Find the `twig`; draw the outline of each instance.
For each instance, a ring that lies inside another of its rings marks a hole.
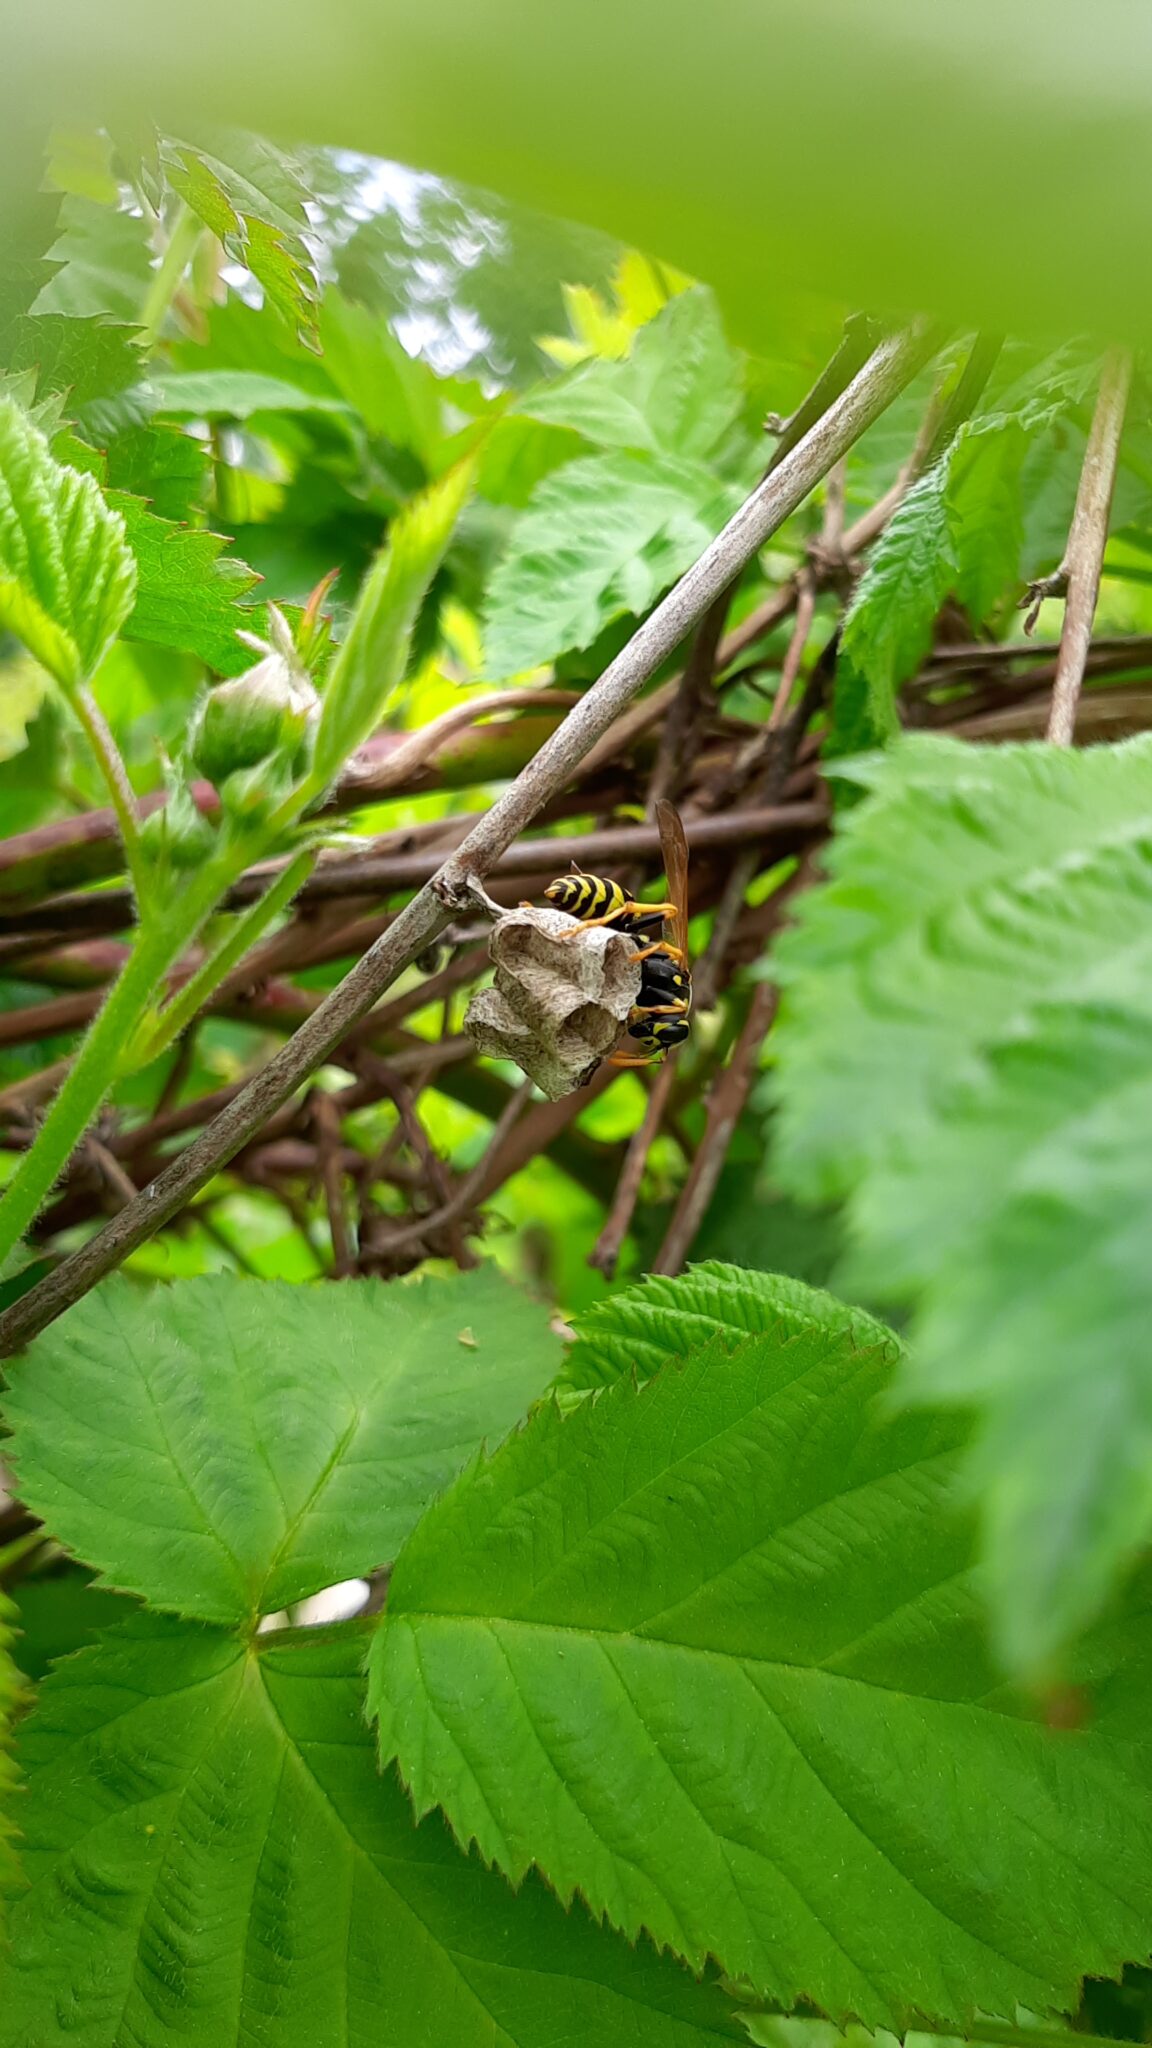
[[[490,1148],[487,1169],[479,1184],[474,1198],[477,1203],[484,1201],[539,1154],[556,1147],[563,1134],[573,1139],[581,1134],[568,1132],[568,1127],[617,1078],[616,1071],[605,1062],[586,1086],[559,1100],[535,1102],[509,1132],[500,1148]]]
[[[7,1121],[21,1120],[52,1094],[71,1066],[71,1057],[64,1057],[32,1074],[23,1077],[0,1090],[0,1117]]]
[[[1064,558],[1054,577],[1032,586],[1033,607],[1028,620],[1033,624],[1043,597],[1063,588],[1067,595],[1047,735],[1051,744],[1071,745],[1099,589],[1121,438],[1132,373],[1132,358],[1128,349],[1112,348],[1105,358]]]
[[[710,607],[697,629],[690,654],[663,726],[646,802],[646,815],[653,820],[660,801],[676,794],[686,764],[685,759],[705,696],[710,693],[718,650],[727,618],[732,592],[728,589],[721,593]]]
[[[921,452],[922,471],[931,468],[948,447],[960,426],[970,416],[983,392],[1003,347],[1004,338],[1002,334],[978,333],[952,392],[942,392],[937,416],[930,429]]]
[[[508,849],[494,864],[498,875],[557,875],[572,861],[627,864],[659,854],[659,834],[655,825],[629,825],[577,836],[525,841]],[[696,852],[781,837],[788,845],[825,828],[829,814],[822,798],[726,811],[722,814],[685,820],[690,849]],[[108,958],[107,970],[93,986],[0,1014],[0,1048],[82,1029],[100,1009],[105,984],[123,963],[120,950]],[[366,869],[380,893],[431,881],[442,872],[445,864],[434,856],[422,854],[392,857],[356,868],[356,887],[366,887]],[[269,970],[259,952],[241,965],[207,1005],[208,1010],[234,1014],[237,992]],[[403,997],[404,1015],[470,975],[446,970],[450,983],[437,976],[437,986],[416,1003]],[[352,952],[360,935],[353,926],[345,935],[339,951]],[[397,923],[391,918],[377,944],[384,944]],[[306,964],[333,955],[319,949]],[[366,1020],[364,1029],[374,1035],[379,1026]]]
[[[788,711],[792,694],[800,669],[814,617],[817,592],[817,577],[810,562],[801,572],[794,627],[781,669],[779,685],[767,723],[767,731],[774,733],[780,728]],[[846,480],[844,459],[828,473],[823,518],[817,546],[825,558],[833,557],[840,547],[843,531]]]
[[[859,371],[875,348],[881,331],[877,322],[867,314],[856,313],[846,317],[841,340],[833,356],[790,418],[784,422],[766,421],[767,428],[777,435],[769,469],[777,467],[835,401]]]
[[[551,795],[563,788],[594,745],[745,564],[922,366],[938,345],[937,331],[919,323],[882,343],[843,394],[746,503],[641,626],[614,661],[433,880],[412,899],[381,938],[234,1102],[131,1204],[99,1234],[0,1316],[0,1356],[28,1340],[169,1220],[252,1138],[269,1116],[300,1086],[411,960],[442,932],[452,912],[470,904],[473,881],[484,876]]]
[[[723,648],[724,631],[738,579],[734,578],[706,613],[698,629],[689,659],[677,684],[667,686],[674,691],[663,729],[646,805],[647,817],[654,818],[660,800],[674,795],[702,703],[718,668],[729,659]],[[762,476],[765,482],[835,401],[862,367],[878,335],[877,325],[868,315],[856,314],[848,317],[838,350],[788,421],[766,423],[777,432],[776,444]]]
[[[121,1204],[125,1205],[138,1197],[139,1191],[119,1160],[96,1137],[88,1136],[83,1149],[96,1166],[109,1187],[119,1198]]]
[[[352,1269],[352,1255],[345,1208],[341,1158],[342,1146],[339,1115],[332,1095],[319,1088],[312,1097],[312,1113],[316,1134],[316,1148],[332,1243],[332,1259],[331,1278],[346,1278]]]
[[[197,1027],[195,1019],[176,1043],[174,1057],[153,1108],[153,1116],[160,1116],[166,1113],[176,1101],[191,1070],[196,1051]]]
[[[728,1064],[716,1081],[709,1096],[706,1127],[662,1245],[651,1269],[652,1273],[674,1275],[680,1271],[704,1219],[755,1074],[760,1046],[771,1024],[776,1009],[777,991],[771,983],[761,982],[756,986],[746,1019]]]
[[[588,1259],[588,1264],[602,1272],[610,1280],[614,1275],[621,1248],[630,1228],[650,1150],[660,1128],[676,1074],[674,1058],[668,1058],[657,1074],[650,1089],[642,1122],[630,1140],[611,1209]]]
[[[446,786],[467,787],[516,771],[557,725],[557,718],[510,718],[505,714],[540,707],[557,713],[572,704],[574,692],[530,687],[485,694],[451,709],[415,733],[382,732],[373,736],[346,765],[324,812],[343,812],[375,801],[378,796],[409,793],[432,785],[433,765]],[[106,780],[115,777],[117,808],[101,808],[35,828],[0,842],[0,900],[27,902],[119,872],[125,867],[121,815],[142,820],[167,803],[164,791],[134,799],[124,771],[118,775],[114,757],[105,766]],[[198,781],[191,792],[199,810],[209,818],[219,814],[219,795],[210,783]],[[504,714],[497,724],[477,725],[497,712]],[[107,746],[115,757],[114,743],[108,734]]]
[[[532,1083],[526,1080],[511,1096],[494,1129],[484,1156],[461,1182],[452,1198],[437,1211],[398,1231],[376,1240],[373,1251],[389,1260],[398,1252],[408,1248],[468,1214],[481,1197],[492,1160],[500,1151],[532,1093]]]
[[[359,1058],[364,1070],[378,1081],[391,1098],[397,1110],[400,1130],[418,1161],[435,1200],[443,1211],[452,1205],[453,1193],[444,1164],[431,1142],[418,1113],[415,1097],[422,1091],[425,1074],[418,1075],[415,1089],[409,1087],[401,1075],[371,1051],[365,1051]],[[478,1265],[476,1255],[468,1248],[463,1232],[457,1223],[449,1219],[447,1234],[455,1263],[464,1271]]]

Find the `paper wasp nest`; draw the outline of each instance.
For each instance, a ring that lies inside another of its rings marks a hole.
[[[479,991],[471,1000],[464,1021],[466,1030],[480,1052],[512,1059],[549,1099],[557,1100],[579,1088],[599,1062],[615,1046],[640,989],[641,969],[635,957],[636,941],[606,927],[587,929],[565,912],[525,907],[498,916],[488,948],[495,967],[494,986]]]

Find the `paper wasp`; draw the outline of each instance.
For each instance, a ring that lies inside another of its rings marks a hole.
[[[611,1063],[620,1066],[643,1066],[651,1063],[688,1038],[692,993],[686,949],[688,850],[683,824],[675,807],[662,799],[657,806],[657,819],[670,901],[650,905],[630,899],[616,881],[577,872],[554,880],[544,892],[554,905],[579,919],[582,927],[605,926],[642,938],[659,926],[662,936],[640,949],[635,957],[642,963],[640,991],[627,1019],[627,1039],[636,1042],[635,1055],[623,1050],[611,1056]],[[667,922],[669,938],[662,935]]]

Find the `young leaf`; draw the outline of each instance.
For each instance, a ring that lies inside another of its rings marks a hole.
[[[540,665],[569,650],[588,647],[608,623],[626,613],[643,613],[706,547],[739,504],[741,492],[701,463],[637,453],[618,453],[573,461],[543,480],[514,529],[509,550],[490,578],[484,628],[486,668],[493,677],[504,677]]]
[[[738,360],[727,343],[713,294],[699,287],[672,299],[638,335],[631,354],[624,362],[592,361],[564,379],[528,392],[518,409],[545,423],[572,428],[606,450],[639,450],[704,463],[736,419],[742,399]]]
[[[976,751],[944,740],[910,740],[866,773],[874,795],[846,819],[830,854],[831,881],[807,897],[776,958],[786,989],[776,1041],[782,1109],[778,1169],[798,1194],[849,1196],[854,1279],[878,1299],[904,1299],[918,1309],[904,1386],[909,1398],[959,1401],[981,1418],[975,1462],[985,1508],[985,1544],[1000,1644],[1014,1666],[1041,1669],[1097,1609],[1116,1571],[1152,1533],[1152,1313],[1147,1274],[1144,1122],[1152,1073],[1152,737],[1076,754],[1038,746]]]
[[[95,480],[55,462],[46,440],[13,399],[0,397],[0,623],[20,638],[36,658],[68,690],[90,677],[130,613],[135,595],[136,569],[121,517],[107,505]]]
[[[386,543],[366,576],[346,638],[334,660],[325,689],[314,751],[314,777],[322,788],[377,726],[390,696],[402,680],[408,663],[411,638],[424,597],[443,558],[473,483],[473,463],[465,460],[406,506],[390,526]]]
[[[1022,470],[1029,439],[1017,418],[1007,418],[994,425],[962,430],[951,450],[947,466],[946,505],[947,520],[956,566],[956,593],[977,627],[987,619],[998,602],[1018,584],[1023,531]]]
[[[428,1499],[452,1476],[483,1437],[504,1434],[553,1377],[560,1355],[545,1312],[485,1267],[466,1275],[401,1287],[365,1280],[322,1292],[216,1274],[143,1294],[128,1281],[112,1279],[44,1333],[14,1372],[4,1411],[15,1433],[10,1453],[25,1496],[65,1543],[121,1588],[143,1594],[156,1606],[211,1620],[240,1623],[391,1560]]]
[[[852,1309],[786,1275],[750,1270],[715,1261],[694,1266],[677,1280],[654,1276],[594,1307],[579,1318],[578,1335],[559,1378],[565,1385],[587,1389],[608,1385],[625,1377],[651,1378],[670,1360],[688,1361],[693,1353],[721,1334],[734,1341],[771,1330],[779,1341],[816,1329],[865,1347],[886,1342],[890,1334],[863,1312]]]
[[[935,617],[954,580],[956,568],[945,503],[947,464],[938,464],[909,491],[888,522],[848,610],[841,636],[840,663],[868,686],[867,710],[874,743],[891,738],[897,729],[895,701],[899,685],[915,672],[929,646]],[[848,751],[843,743],[837,744],[834,728],[834,752]]]
[[[499,1877],[459,1853],[439,1821],[414,1828],[409,1804],[393,1778],[380,1778],[362,1710],[361,1635],[262,1643],[259,1654],[210,1629],[142,1615],[57,1668],[20,1740],[29,1789],[22,1810],[30,1888],[13,1912],[11,1953],[0,1966],[0,2048],[43,2048],[65,2030],[82,2048],[167,2048],[175,2038],[196,2048],[259,2040],[263,2048],[505,2048],[698,2048],[747,2038],[717,1987],[699,1985],[669,1960],[610,1938],[581,1911],[566,1916],[537,1880],[513,1897]]]
[[[101,316],[130,324],[137,323],[149,284],[151,251],[148,224],[140,213],[129,213],[85,195],[70,193],[64,199],[60,214],[60,235],[50,254],[60,267],[36,300],[36,312],[61,314],[79,318]]]
[[[998,1689],[984,1646],[967,1521],[952,1508],[956,1429],[920,1416],[885,1421],[881,1405],[897,1346],[812,1297],[806,1328],[792,1317],[738,1341],[716,1337],[639,1389],[623,1379],[564,1418],[543,1408],[488,1461],[477,1460],[420,1522],[399,1558],[370,1658],[370,1705],[379,1718],[382,1760],[398,1759],[420,1814],[434,1804],[515,1882],[535,1862],[564,1900],[575,1891],[630,1936],[643,1928],[697,1965],[709,1954],[787,2007],[804,1995],[835,2018],[904,2027],[914,2013],[961,2025],[976,2013],[1071,2005],[1085,1969],[1109,1973],[1145,1947],[1152,1894],[1152,1790],[1144,1757],[1103,1729],[1058,1738],[1025,1718]],[[1145,1622],[1126,1645],[1139,1661]]]
[[[264,139],[234,130],[217,138],[213,152],[178,142],[165,143],[161,152],[168,178],[193,212],[256,277],[279,312],[304,338],[314,339],[318,285],[314,262],[306,240],[308,193],[291,158]]]
[[[136,600],[124,629],[125,637],[195,654],[221,676],[237,675],[252,664],[252,654],[236,637],[238,628],[259,631],[264,619],[263,609],[243,602],[261,580],[245,562],[224,552],[228,542],[220,535],[160,518],[143,499],[118,490],[108,497],[122,523],[139,567]]]

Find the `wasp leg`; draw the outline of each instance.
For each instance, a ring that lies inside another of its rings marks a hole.
[[[624,1054],[615,1054],[608,1056],[607,1063],[618,1068],[634,1068],[645,1067],[666,1056],[669,1048],[660,1048],[656,1052],[642,1056],[631,1056]]]
[[[688,956],[684,950],[664,941],[658,941],[637,950],[632,957],[635,961],[639,962],[658,954],[668,955],[681,964],[685,964]]]
[[[668,903],[649,904],[626,901],[611,912],[595,918],[581,920],[578,929],[584,931],[600,927],[617,927],[620,919],[635,916],[642,916],[646,918],[671,917],[676,914],[676,906]],[[565,932],[559,936],[565,939],[575,936],[575,932]]]

